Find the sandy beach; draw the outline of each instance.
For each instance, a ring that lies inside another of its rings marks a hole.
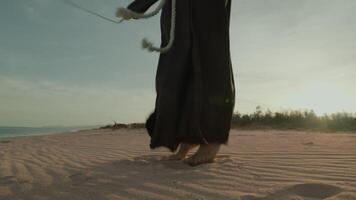
[[[164,200],[183,199],[202,200],[206,199],[263,200],[356,200],[356,134],[336,134],[313,133],[290,131],[248,131],[232,130],[228,147],[224,146],[215,163],[195,167],[191,167],[181,162],[159,161],[162,157],[170,154],[166,149],[151,151],[148,146],[149,138],[143,129],[123,129],[115,131],[103,130],[82,131],[74,133],[40,136],[23,137],[0,141],[0,200],[102,200],[160,199]]]

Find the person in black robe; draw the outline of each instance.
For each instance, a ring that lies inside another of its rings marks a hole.
[[[171,49],[167,52],[160,54],[156,77],[156,99],[154,112],[150,114],[146,122],[146,128],[151,138],[150,148],[167,147],[173,152],[180,146],[178,152],[166,159],[171,160],[184,160],[191,165],[196,165],[213,161],[219,150],[221,144],[227,144],[235,102],[235,86],[230,54],[229,24],[230,20],[231,0],[177,0],[176,7],[175,41]],[[161,46],[165,46],[169,42],[171,23],[172,1],[168,0],[162,9],[161,18]],[[157,0],[135,0],[126,8],[138,13],[145,13]],[[200,146],[197,152],[189,158],[185,159],[189,150],[198,145]]]

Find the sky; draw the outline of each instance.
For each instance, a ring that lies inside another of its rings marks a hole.
[[[59,0],[0,0],[0,126],[64,126],[108,124],[114,121],[125,123],[134,122],[143,122],[154,109],[155,95],[154,81],[159,54],[148,53],[140,49],[140,41],[144,36],[160,44],[159,18],[125,23],[119,25],[107,22],[70,7]],[[293,109],[301,110],[312,109],[319,115],[342,111],[356,113],[356,0],[232,0],[231,39],[231,51],[236,89],[236,99],[235,112],[252,113],[257,106],[274,111]],[[117,8],[128,5],[129,0],[104,0],[73,0],[78,4],[112,18]]]

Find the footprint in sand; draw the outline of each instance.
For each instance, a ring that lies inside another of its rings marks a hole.
[[[242,197],[241,200],[325,200],[331,198],[336,195],[337,195],[342,192],[342,189],[338,187],[330,185],[309,183],[310,184],[300,184],[285,188],[277,191],[264,197],[256,197],[251,195],[247,195]]]

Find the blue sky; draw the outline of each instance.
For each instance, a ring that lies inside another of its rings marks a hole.
[[[118,25],[107,22],[67,6],[58,0],[0,0],[0,125],[23,126],[77,125],[107,124],[114,120],[120,122],[142,122],[153,109],[155,97],[154,82],[158,55],[140,50],[140,41],[144,36],[159,43],[159,18],[126,23]],[[356,0],[233,0],[231,27],[231,50],[237,90],[236,110],[245,113],[252,112],[257,105],[274,110],[295,109],[313,109],[320,114],[341,111],[356,112],[356,43]],[[75,0],[81,5],[113,18],[117,7],[126,5],[131,1],[123,0],[119,1]]]

